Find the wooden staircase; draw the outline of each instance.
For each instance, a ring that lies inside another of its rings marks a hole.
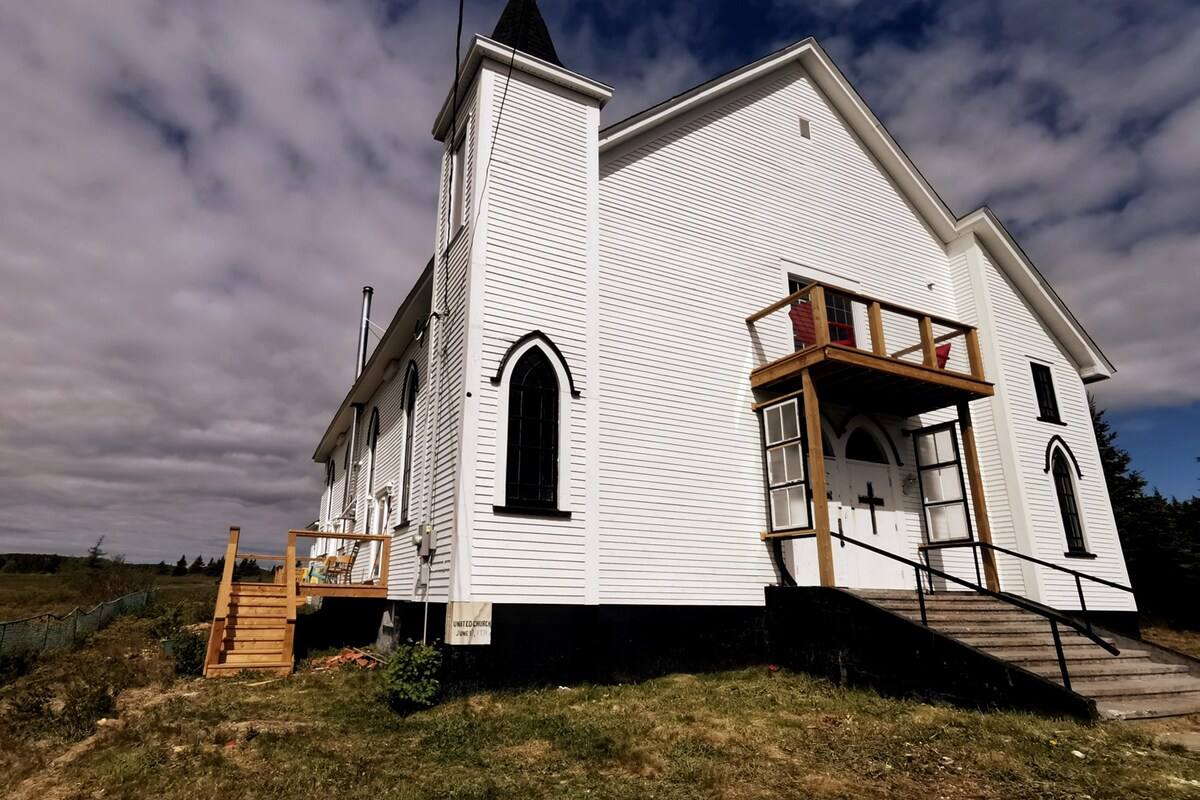
[[[231,675],[244,670],[269,671],[288,675],[294,668],[294,636],[297,604],[311,597],[386,598],[390,544],[389,536],[292,530],[287,533],[287,543],[283,556],[238,552],[240,528],[230,527],[223,577],[216,602],[204,670],[205,676]],[[233,582],[236,564],[242,558],[283,562],[276,571],[274,583]],[[297,556],[297,540],[303,538],[352,541],[348,554],[338,556]],[[298,580],[297,564],[327,561],[333,557],[332,581]],[[363,542],[378,543],[376,557],[381,563],[376,577],[370,566],[356,571],[355,563]],[[353,581],[357,573],[364,582]]]
[[[1112,655],[1075,630],[1063,629],[1060,634],[1071,690],[1094,701],[1102,717],[1113,719],[1142,719],[1200,713],[1200,662],[1193,662],[1147,642],[1120,643],[1120,655]],[[1036,614],[972,592],[943,592],[925,596],[926,616],[930,628],[1061,685],[1061,668],[1047,621]],[[857,595],[881,607],[920,623],[921,619],[919,600],[915,591],[854,590]],[[1114,638],[1101,636],[1112,645]]]
[[[289,537],[288,552],[283,556],[284,566],[277,573],[278,581],[274,583],[234,583],[233,576],[238,557],[239,528],[231,527],[225,563],[225,569],[215,608],[204,670],[205,677],[233,675],[244,670],[266,671],[289,675],[295,666],[293,649],[297,600],[294,538]]]
[[[216,647],[215,658],[206,665],[205,676],[232,674],[242,670],[258,670],[290,674],[294,666],[293,643],[295,616],[295,600],[289,600],[286,584],[232,583],[227,613],[219,632],[215,620],[211,639],[221,638],[214,643],[210,638],[210,653]]]

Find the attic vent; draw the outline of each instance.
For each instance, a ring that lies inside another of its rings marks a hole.
[[[805,139],[811,139],[809,120],[801,117],[799,120],[799,125],[800,135]]]

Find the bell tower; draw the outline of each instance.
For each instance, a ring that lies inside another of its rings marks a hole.
[[[447,395],[458,407],[457,460],[449,599],[451,603],[598,603],[599,572],[599,499],[595,454],[598,448],[599,206],[598,134],[600,110],[612,95],[607,86],[565,68],[535,0],[509,0],[491,37],[475,35],[459,68],[457,97],[452,91],[434,125],[434,137],[445,144],[435,269],[435,310],[444,315]],[[514,448],[510,426],[511,367],[532,347],[540,348],[558,376],[557,423],[546,427],[559,433],[545,444],[556,448],[538,480],[547,481],[544,508],[513,502],[515,463],[527,451]],[[554,596],[524,594],[531,562],[556,572]],[[557,540],[548,548],[547,534]]]

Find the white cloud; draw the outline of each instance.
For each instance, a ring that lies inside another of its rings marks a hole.
[[[454,3],[412,2],[74,0],[0,6],[0,315],[0,549],[81,551],[103,532],[109,549],[138,559],[218,554],[225,525],[239,523],[255,549],[279,548],[279,532],[315,517],[321,470],[308,457],[351,378],[360,285],[374,284],[381,317],[397,306],[430,253],[438,149],[428,130],[453,76]],[[1122,371],[1101,396],[1111,408],[1186,402],[1200,396],[1196,355],[1197,238],[1200,23],[1186,4],[1064,6],[1044,3],[950,4],[937,13],[915,49],[859,35],[864,27],[901,17],[849,0],[804,5],[778,0],[744,6],[748,20],[761,15],[762,53],[815,31],[778,27],[786,19],[838,33],[823,42],[943,195],[960,212],[991,202]],[[731,42],[702,3],[542,3],[564,64],[617,88],[603,121],[608,124],[733,67],[746,42]],[[503,2],[469,3],[465,31],[490,32]]]

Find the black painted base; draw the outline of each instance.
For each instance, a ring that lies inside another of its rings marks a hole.
[[[702,672],[765,664],[766,660],[765,618],[763,607],[714,606],[604,606],[494,604],[491,645],[446,647],[446,683],[457,691],[554,685],[588,682],[604,683],[637,681],[674,672]],[[442,640],[445,630],[446,604],[429,603],[427,622],[424,604],[395,601],[383,611],[377,643],[386,648],[411,640],[420,642],[425,629],[428,641]]]

